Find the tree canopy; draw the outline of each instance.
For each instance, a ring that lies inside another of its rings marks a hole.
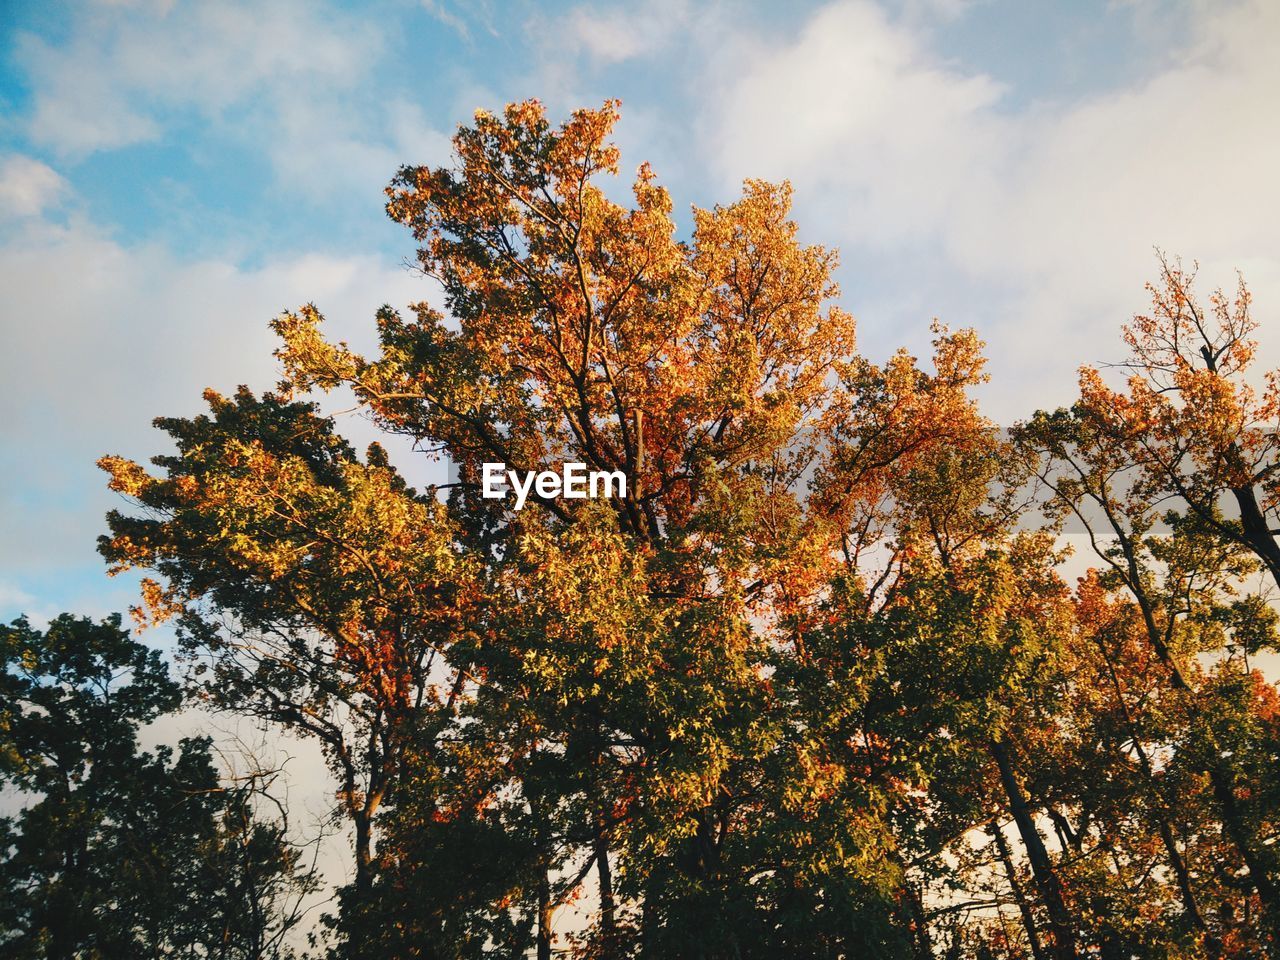
[[[257,785],[248,780],[228,785],[218,776],[209,738],[189,739],[148,752],[139,750],[139,728],[178,708],[183,698],[158,653],[131,639],[117,617],[98,622],[63,614],[41,632],[22,619],[0,630],[0,782],[20,792],[23,802],[18,814],[0,820],[0,943],[6,957],[59,959],[137,957],[221,958],[239,960],[293,957],[290,934],[301,923],[300,901],[315,882],[281,820],[263,816],[254,803]]]
[[[283,380],[274,392],[207,393],[208,415],[157,420],[175,447],[148,466],[106,456],[110,485],[139,507],[112,512],[100,548],[114,571],[145,571],[140,620],[176,622],[189,691],[207,703],[317,741],[332,770],[338,810],[352,826],[355,872],[328,917],[325,947],[334,957],[829,958],[1212,958],[1280,955],[1280,702],[1257,657],[1276,648],[1277,379],[1253,377],[1249,294],[1196,299],[1193,272],[1163,261],[1150,312],[1125,328],[1127,383],[1086,368],[1077,401],[1003,432],[981,412],[973,392],[987,377],[978,336],[937,325],[927,363],[902,350],[880,363],[857,352],[854,319],[838,305],[835,252],[801,242],[788,185],[748,180],[736,201],[692,212],[692,230],[681,238],[667,190],[641,165],[626,204],[614,199],[616,102],[555,123],[531,100],[459,129],[451,167],[404,167],[387,190],[387,213],[410,230],[440,302],[377,312],[378,349],[367,357],[329,338],[313,304],[275,319]],[[127,731],[177,696],[155,661],[132,648],[130,697],[85,699],[83,709],[107,710],[134,776],[210,783],[200,744],[152,758],[135,754]],[[455,466],[457,482],[413,490],[377,444],[359,456],[316,401],[333,389],[350,391],[375,427]],[[627,476],[626,491],[591,500],[532,493],[523,511],[480,493],[484,463],[552,471],[569,461]],[[3,760],[19,784],[62,784],[14,734]],[[1085,576],[1068,578],[1063,533],[1070,525],[1096,553]],[[155,818],[167,830],[228,831],[214,812]],[[49,634],[75,630],[126,651],[118,631],[63,620]],[[277,872],[292,869],[285,850],[267,836]],[[155,920],[171,941],[186,920]]]

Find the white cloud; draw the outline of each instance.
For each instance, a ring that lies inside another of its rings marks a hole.
[[[450,162],[451,139],[431,126],[418,106],[396,98],[379,107],[376,129],[345,126],[324,105],[298,99],[282,105],[275,118],[274,135],[265,150],[278,177],[293,188],[316,197],[330,191],[341,191],[348,196],[365,197],[375,206],[385,186],[403,164],[441,165]]]
[[[868,2],[841,2],[822,9],[809,20],[794,43],[773,51],[763,44],[743,47],[732,60],[723,63],[709,110],[712,158],[728,183],[749,176],[794,180],[812,193],[824,193],[824,206],[840,219],[844,241],[884,244],[931,232],[960,193],[995,175],[1010,129],[994,111],[1002,87],[986,75],[965,73],[933,60],[920,38],[891,22],[880,8]]]
[[[16,58],[34,92],[26,129],[32,142],[73,160],[92,153],[165,138],[180,129],[185,135],[193,117],[226,140],[268,157],[280,182],[289,190],[311,196],[381,189],[400,164],[414,158],[401,155],[406,128],[402,105],[372,96],[371,73],[383,54],[385,36],[373,20],[300,0],[275,0],[269,3],[228,0],[216,3],[136,4],[130,10],[84,8],[74,20],[71,37],[55,46],[31,34],[19,37]]]
[[[600,5],[580,6],[567,13],[554,27],[557,42],[564,41],[602,62],[615,63],[657,52],[678,31],[682,30],[690,20],[691,10],[686,0],[656,0],[650,3],[632,6],[622,5],[600,9]]]
[[[46,209],[54,205],[66,194],[67,184],[58,173],[45,164],[30,157],[15,154],[0,158],[0,218],[22,218],[40,215]]]
[[[26,70],[35,92],[29,132],[34,141],[73,156],[160,137],[164,111],[189,110],[206,119],[216,119],[229,108],[294,97],[320,98],[351,86],[369,69],[381,46],[380,34],[367,23],[298,0],[252,3],[232,2],[160,5],[130,11],[82,9],[74,20],[70,41],[54,46],[31,34],[20,37],[17,60]]]
[[[418,105],[402,100],[394,100],[388,106],[388,129],[390,142],[394,145],[394,153],[403,163],[433,165],[444,165],[450,162],[452,147],[452,139],[432,126]]]
[[[421,0],[423,9],[432,17],[448,28],[454,31],[464,40],[470,38],[470,31],[464,14],[460,12],[456,13],[442,0]]]
[[[904,0],[903,5],[904,11],[909,19],[932,17],[947,20],[956,20],[984,0]]]
[[[74,218],[67,226],[32,220],[0,247],[0,313],[5,347],[0,356],[0,470],[23,481],[0,488],[0,576],[92,563],[94,538],[103,530],[102,515],[114,503],[93,463],[101,454],[114,453],[145,459],[162,450],[165,440],[149,424],[158,415],[190,415],[204,408],[199,393],[207,385],[229,394],[240,382],[262,391],[280,379],[267,322],[281,311],[313,300],[331,319],[334,334],[365,350],[371,347],[373,312],[386,301],[398,306],[432,295],[430,284],[396,264],[373,257],[290,256],[247,270],[217,258],[186,263],[158,246],[125,247],[92,224]],[[343,426],[365,434],[360,421],[347,420]]]
[[[816,12],[794,41],[780,46],[748,41],[734,60],[716,65],[704,147],[725,184],[752,175],[795,180],[802,222],[842,248],[853,272],[860,256],[893,259],[898,267],[918,265],[933,311],[979,325],[991,341],[1001,414],[1027,413],[1031,404],[1068,402],[1077,364],[1119,356],[1118,324],[1144,301],[1142,282],[1154,274],[1153,245],[1200,260],[1211,283],[1233,283],[1232,267],[1245,269],[1260,309],[1280,310],[1280,177],[1280,134],[1270,122],[1280,84],[1280,61],[1272,55],[1280,33],[1280,6],[1259,2],[1191,8],[1190,47],[1171,53],[1166,66],[1133,85],[1069,101],[1010,106],[993,76],[940,59],[922,34],[867,2],[848,0]],[[956,294],[978,298],[966,305]]]
[[[36,598],[30,593],[11,581],[0,579],[0,621],[7,623],[32,608],[37,602]]]
[[[374,20],[301,0],[223,0],[209,3],[136,3],[126,10],[85,7],[72,22],[71,36],[55,45],[31,34],[18,37],[17,58],[32,89],[32,107],[26,123],[30,141],[70,159],[181,134],[191,144],[191,119],[212,130],[222,146],[238,144],[269,161],[282,187],[307,196],[376,195],[403,162],[443,161],[448,151],[438,148],[445,137],[426,122],[421,111],[397,98],[381,98],[373,87],[374,69],[384,55],[386,36]],[[426,149],[431,156],[411,155],[405,151]]]

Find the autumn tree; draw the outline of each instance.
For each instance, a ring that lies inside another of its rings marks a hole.
[[[1247,293],[1242,287],[1234,303],[1216,293],[1208,313],[1192,299],[1189,275],[1162,260],[1162,283],[1152,286],[1153,310],[1124,329],[1131,353],[1127,391],[1111,390],[1096,369],[1082,370],[1080,399],[1071,409],[1039,414],[1019,430],[1021,444],[1039,456],[1048,512],[1058,511],[1084,532],[1102,567],[1100,584],[1128,598],[1173,710],[1185,717],[1174,742],[1148,741],[1135,728],[1134,753],[1174,747],[1176,760],[1203,778],[1207,792],[1197,792],[1193,776],[1170,804],[1207,802],[1224,842],[1216,870],[1235,873],[1256,900],[1243,924],[1277,934],[1277,865],[1272,849],[1276,814],[1250,762],[1257,746],[1239,753],[1232,745],[1239,731],[1268,727],[1270,686],[1255,671],[1250,658],[1276,646],[1275,617],[1257,575],[1274,578],[1267,558],[1274,535],[1260,539],[1255,528],[1268,503],[1263,486],[1274,433],[1270,391],[1258,395],[1243,376],[1253,355]],[[1207,921],[1188,876],[1183,875],[1181,899],[1188,921],[1212,941],[1217,927]],[[1187,873],[1176,843],[1167,835],[1161,840],[1173,876]],[[1227,933],[1241,922],[1239,905],[1225,908]],[[1168,834],[1158,811],[1151,811],[1150,832]]]
[[[668,838],[646,837],[650,864],[617,871],[644,904],[643,933],[655,952],[670,936],[733,939],[732,904],[719,852],[736,823],[738,784],[768,748],[749,729],[764,691],[756,671],[765,654],[764,639],[747,620],[776,584],[776,556],[786,548],[764,527],[759,544],[741,537],[762,500],[791,498],[777,459],[821,407],[832,364],[852,350],[852,320],[822,302],[832,294],[830,253],[796,244],[786,190],[751,182],[739,204],[696,213],[692,243],[676,241],[667,194],[643,167],[634,186],[635,208],[628,211],[608,200],[593,180],[616,170],[617,152],[605,139],[616,116],[613,106],[581,112],[557,131],[531,103],[510,108],[502,118],[482,114],[456,138],[458,170],[405,169],[390,192],[389,212],[414,230],[424,271],[440,281],[455,328],[424,304],[409,322],[388,311],[379,316],[383,353],[371,362],[320,340],[318,314],[310,310],[281,318],[282,356],[294,387],[349,385],[384,428],[445,449],[468,481],[488,459],[530,470],[573,459],[630,476],[632,494],[612,502],[612,522],[645,564],[646,619],[669,626],[645,631],[643,700],[622,699],[619,710],[574,691],[569,712],[537,749],[577,753],[579,737],[596,742],[595,753],[621,752],[610,741],[642,745],[640,795],[611,798],[613,808],[631,809]],[[489,536],[514,558],[521,536],[560,538],[577,519],[568,501],[546,500],[519,520],[463,489],[454,500],[469,501],[476,536]],[[487,669],[494,696],[511,703],[511,690],[540,689],[547,678],[527,675],[530,659],[496,647],[504,677]],[[624,852],[631,840],[611,840],[607,811],[583,811],[576,815],[604,833],[586,844],[602,878],[611,845]],[[661,890],[702,905],[703,929],[662,934],[689,911],[679,903],[663,904]],[[509,616],[505,644],[544,643],[545,625],[512,623]],[[690,886],[661,882],[668,869]]]
[[[635,570],[635,600],[610,590],[590,618],[564,622],[559,611],[582,602],[546,565],[574,545],[586,509],[549,498],[517,518],[464,484],[451,497],[457,530],[443,535],[486,564],[484,600],[445,654],[462,729],[485,740],[491,760],[469,756],[450,771],[463,779],[492,763],[505,779],[481,781],[471,802],[514,818],[507,832],[536,837],[541,874],[522,893],[538,914],[532,936],[546,955],[554,906],[570,892],[557,878],[585,859],[595,866],[604,942],[632,922],[647,950],[741,950],[742,920],[758,912],[746,885],[757,866],[736,853],[768,769],[791,769],[777,757],[782,735],[758,720],[778,706],[767,677],[774,646],[771,609],[803,602],[823,584],[822,524],[807,514],[791,483],[805,467],[805,437],[829,404],[837,365],[853,353],[852,320],[831,306],[833,254],[796,242],[787,189],[750,181],[741,202],[696,213],[691,241],[676,240],[667,195],[642,167],[629,211],[609,201],[594,180],[616,170],[617,153],[606,141],[615,110],[583,111],[555,130],[532,102],[478,120],[456,137],[457,170],[405,169],[390,192],[389,211],[414,229],[424,270],[442,283],[450,319],[422,304],[409,322],[388,309],[380,313],[381,355],[370,361],[321,339],[319,314],[310,308],[277,321],[290,390],[349,386],[382,428],[447,452],[469,485],[489,459],[528,470],[572,459],[628,474],[631,490],[590,521],[598,533]],[[323,450],[285,457],[311,430],[266,432],[233,412],[286,403],[242,396],[212,421],[168,422],[181,447],[162,480],[122,461],[107,461],[115,486],[160,514],[159,519],[115,517],[107,554],[120,565],[153,566],[169,580],[151,596],[156,611],[180,610],[190,636],[206,650],[219,646],[212,618],[191,619],[198,600],[234,615],[236,636],[277,635],[292,645],[274,661],[312,663],[311,677],[331,676],[346,633],[373,633],[382,614],[365,601],[376,583],[349,581],[332,607],[327,596],[333,565],[305,563],[317,543],[308,500],[284,485],[342,455]],[[257,667],[237,672],[269,699],[259,714],[307,726],[292,709],[298,693]],[[609,621],[633,649],[620,676],[595,644]],[[557,588],[544,604],[525,602],[543,583]],[[224,669],[209,692],[239,689]],[[423,603],[419,592],[396,590],[394,603]],[[428,804],[433,816],[446,815],[447,794]],[[798,551],[816,560],[811,570],[792,563]]]
[[[1000,848],[1006,823],[1012,828],[1029,862],[1031,898],[1014,889],[1035,955],[1073,958],[1086,933],[1038,827],[1044,800],[1027,787],[1027,772],[1057,714],[1063,650],[1072,623],[1066,591],[1056,574],[1052,539],[1015,530],[1026,504],[1024,458],[981,416],[967,390],[982,379],[979,345],[970,335],[943,335],[937,341],[936,375],[926,377],[901,358],[877,376],[864,376],[857,401],[835,426],[823,487],[841,508],[845,566],[832,599],[833,628],[817,631],[822,669],[830,679],[863,693],[845,701],[855,707],[832,738],[893,797],[901,847],[898,860],[927,882],[912,903],[918,956],[932,956],[928,899],[940,900],[957,879],[942,856],[959,856],[966,841],[989,830]],[[940,906],[940,917],[964,904]]]
[[[141,619],[175,618],[191,682],[207,702],[313,738],[323,747],[354,835],[355,875],[332,917],[335,956],[455,958],[566,952],[583,958],[931,957],[1230,957],[1264,950],[1274,915],[1276,693],[1248,660],[1274,643],[1274,615],[1250,580],[1269,560],[1274,391],[1251,392],[1238,378],[1249,360],[1247,297],[1214,300],[1208,321],[1171,267],[1151,317],[1130,330],[1136,375],[1126,395],[1089,373],[1075,409],[1037,416],[1008,440],[980,413],[973,390],[986,379],[978,338],[938,325],[927,364],[901,350],[881,364],[857,354],[853,319],[835,304],[834,252],[801,243],[788,186],[748,180],[735,202],[692,211],[684,234],[655,172],[641,165],[626,204],[614,198],[616,103],[577,112],[557,127],[532,100],[459,128],[451,166],[403,168],[387,191],[387,213],[410,230],[439,301],[379,310],[373,354],[327,339],[322,313],[311,304],[274,320],[284,378],[274,393],[207,394],[209,415],[157,421],[177,446],[150,468],[108,456],[111,485],[142,509],[113,512],[102,550],[116,570],[148,570]],[[378,445],[359,457],[309,399],[348,390],[375,428],[455,467],[456,482],[411,490]],[[601,500],[531,494],[524,508],[480,494],[484,466],[531,472],[575,462],[628,479]],[[1066,521],[1087,523],[1101,568],[1070,588],[1058,535]],[[588,918],[566,931],[570,907]]]
[[[130,495],[149,510],[146,516],[109,515],[112,536],[102,538],[102,550],[117,571],[144,566],[166,576],[166,585],[145,581],[143,618],[178,618],[181,646],[197,691],[208,705],[274,723],[319,743],[338,781],[341,810],[355,829],[356,889],[368,890],[375,815],[394,790],[407,744],[452,711],[462,673],[449,668],[441,651],[463,633],[455,628],[459,606],[467,604],[469,563],[458,555],[442,505],[409,489],[375,445],[364,461],[307,405],[242,390],[233,399],[207,393],[211,416],[157,421],[176,440],[177,454],[156,459],[165,475],[154,478],[138,465],[118,458],[103,459],[114,490]]]

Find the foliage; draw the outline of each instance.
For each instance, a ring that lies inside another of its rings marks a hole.
[[[138,748],[139,728],[177,709],[182,698],[158,653],[131,640],[117,617],[98,623],[62,614],[41,632],[22,619],[0,630],[0,752],[2,781],[22,795],[21,811],[0,822],[0,939],[6,956],[62,958],[207,957],[256,959],[292,957],[288,936],[299,921],[297,902],[313,886],[281,824],[257,816],[251,785],[223,786],[214,767],[209,738],[189,739],[145,753]]]
[[[557,128],[532,100],[459,129],[452,168],[405,167],[387,190],[387,212],[414,234],[421,270],[440,285],[442,303],[377,313],[378,352],[367,357],[329,339],[314,305],[276,318],[284,380],[274,394],[208,395],[210,415],[157,421],[177,445],[150,469],[115,456],[103,459],[112,486],[143,509],[111,514],[101,549],[116,570],[148,569],[141,620],[176,618],[192,683],[208,703],[315,737],[332,765],[340,812],[354,827],[355,875],[328,921],[333,955],[449,958],[565,954],[586,958],[924,957],[1250,957],[1277,951],[1277,696],[1254,662],[1277,643],[1267,582],[1280,583],[1276,523],[1276,386],[1252,387],[1248,292],[1197,305],[1188,275],[1166,263],[1151,313],[1127,328],[1130,380],[1122,391],[1087,369],[1073,408],[1037,414],[1004,439],[972,397],[986,375],[977,336],[937,325],[928,366],[902,350],[880,365],[856,353],[853,319],[835,305],[834,252],[800,243],[788,186],[748,180],[735,203],[692,211],[692,231],[680,239],[668,194],[642,165],[624,206],[607,186],[620,161],[609,139],[618,105],[579,111]],[[452,461],[458,483],[412,491],[376,444],[360,459],[303,394],[348,389],[377,429]],[[628,476],[628,492],[596,501],[533,495],[523,512],[478,494],[483,463],[531,472],[574,461]],[[1086,531],[1098,565],[1073,586],[1064,577],[1066,522]]]

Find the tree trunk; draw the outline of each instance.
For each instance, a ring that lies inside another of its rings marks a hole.
[[[1280,941],[1280,890],[1275,879],[1255,850],[1235,793],[1234,776],[1214,747],[1214,758],[1206,767],[1219,815],[1226,833],[1248,868],[1250,883],[1259,897],[1268,928],[1273,938]],[[1142,614],[1149,642],[1161,663],[1169,670],[1171,687],[1187,695],[1190,710],[1195,717],[1203,716],[1196,692],[1188,682],[1165,643],[1155,618],[1155,610],[1143,586],[1141,574],[1131,539],[1113,518],[1112,525],[1125,557],[1127,571],[1126,584],[1137,601]],[[1270,552],[1277,552],[1276,543],[1262,522]],[[1253,502],[1254,524],[1261,515],[1254,498]],[[1251,493],[1241,502],[1242,513],[1246,513]],[[1280,585],[1280,567],[1274,573]]]
[[[538,960],[551,960],[552,954],[552,925],[554,910],[551,900],[549,871],[544,867],[541,872],[538,885],[538,913],[536,955]]]
[[[1224,828],[1241,855],[1248,870],[1249,879],[1259,897],[1267,927],[1274,940],[1280,940],[1280,895],[1275,882],[1261,858],[1254,849],[1235,790],[1234,775],[1220,757],[1216,757],[1208,773],[1215,798],[1221,808]]]
[[[997,820],[993,819],[989,825],[988,830],[992,836],[1001,861],[1014,899],[1020,913],[1034,960],[1049,960],[1043,948],[1032,911],[1018,880],[1010,849]]]
[[[1099,637],[1095,642],[1104,660],[1117,704],[1125,723],[1125,728],[1137,754],[1146,790],[1153,806],[1153,816],[1177,883],[1187,916],[1204,937],[1210,956],[1217,956],[1217,941],[1209,933],[1198,904],[1187,868],[1172,832],[1164,799],[1156,786],[1154,768],[1146,751],[1142,745],[1137,723],[1128,707],[1111,652]]]
[[[916,955],[919,960],[933,960],[934,952],[926,917],[919,888],[904,881],[904,890],[913,929]]]
[[[365,815],[362,810],[353,811],[355,830],[355,887],[362,901],[370,894],[372,883],[372,856],[371,852],[372,834],[371,818]]]
[[[1001,782],[1022,841],[1026,849],[1037,891],[1048,912],[1052,944],[1051,956],[1061,960],[1078,960],[1073,921],[1064,901],[1061,885],[1030,811],[1021,787],[1014,773],[1006,742],[993,740],[988,743],[990,751],[998,766]]]
[[[1231,489],[1240,509],[1243,536],[1248,546],[1265,566],[1280,587],[1280,548],[1270,530],[1265,516],[1258,502],[1257,496],[1252,485]]]
[[[644,882],[644,899],[641,905],[640,932],[640,956],[645,960],[661,960],[660,941],[659,884],[651,869]]]
[[[898,868],[902,877],[899,898],[900,903],[899,914],[904,924],[912,930],[913,952],[916,960],[933,960],[934,956],[932,943],[919,887],[912,885],[907,876],[907,864],[897,847],[887,850],[887,855]]]
[[[609,849],[604,814],[597,810],[594,840],[594,848],[598,878],[600,909],[600,929],[602,945],[601,956],[605,960],[611,960],[617,952],[616,911],[611,870],[609,859]]]

